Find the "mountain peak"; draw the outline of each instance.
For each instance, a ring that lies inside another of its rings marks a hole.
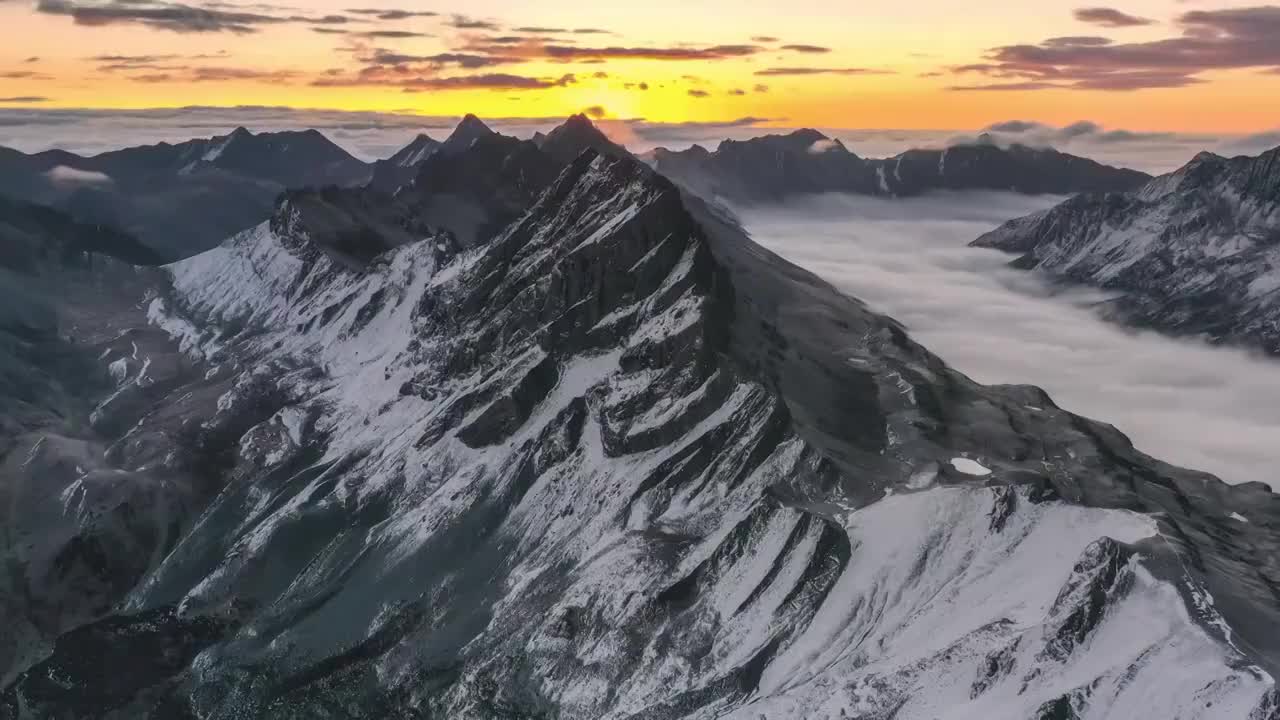
[[[584,114],[579,113],[568,117],[565,122],[550,131],[547,135],[548,138],[569,133],[581,134],[588,133],[598,134],[603,137],[603,135],[591,120]]]
[[[475,115],[468,113],[463,118],[452,133],[442,145],[442,150],[451,153],[463,150],[470,146],[476,139],[497,134]]]
[[[787,137],[812,143],[813,142],[830,139],[827,135],[815,129],[809,128],[802,128],[789,133]]]
[[[548,133],[539,147],[562,163],[567,163],[575,158],[588,148],[595,150],[599,153],[619,157],[627,155],[627,150],[612,141],[584,114],[579,113],[568,118],[565,122]]]
[[[455,129],[455,134],[459,132],[467,132],[474,133],[476,132],[489,133],[493,132],[485,123],[474,114],[468,113],[463,118]]]

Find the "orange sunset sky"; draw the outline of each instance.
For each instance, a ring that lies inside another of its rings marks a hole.
[[[281,4],[144,0],[0,0],[0,107],[148,108],[193,105],[258,105],[514,117],[556,117],[590,108],[596,116],[673,122],[760,118],[777,124],[853,128],[970,128],[1013,117],[1060,125],[1085,118],[1111,127],[1244,133],[1280,127],[1280,7],[1212,1],[1130,0],[1115,6],[1037,2],[914,0],[851,2],[804,0],[659,0],[620,4],[572,0],[393,3],[385,0],[281,0]]]

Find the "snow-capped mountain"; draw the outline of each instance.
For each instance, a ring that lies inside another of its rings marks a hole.
[[[407,145],[388,158],[376,161],[373,166],[372,175],[369,185],[374,188],[391,194],[411,182],[419,167],[442,144],[425,134],[419,134]]]
[[[175,144],[164,143],[131,148],[85,157],[62,151],[51,151],[30,155],[0,147],[0,194],[65,210],[82,222],[116,225],[171,259],[189,256],[213,246],[232,233],[251,227],[270,216],[277,193],[291,187],[364,184],[370,177],[371,169],[314,130],[255,134],[241,127],[227,135]]]
[[[814,130],[799,130],[786,135],[769,135],[745,141],[723,141],[713,153],[697,145],[680,153],[659,148],[645,157],[656,169],[703,196],[741,203],[776,202],[795,195],[832,192],[893,196],[910,196],[938,190],[1001,190],[1032,194],[1066,194],[1091,191],[1116,191],[1132,189],[1151,178],[1140,172],[1101,165],[1097,162],[1052,150],[1020,146],[1001,147],[984,137],[974,143],[937,150],[914,149],[889,159],[862,159],[842,143]]]
[[[566,165],[503,230],[464,247],[453,233],[414,225],[423,195],[475,191],[415,182],[417,200],[365,191],[288,193],[270,221],[171,267],[140,311],[116,310],[116,327],[81,340],[117,382],[92,413],[93,433],[19,432],[4,458],[11,512],[4,534],[7,639],[0,716],[103,718],[1004,718],[1135,717],[1272,719],[1277,711],[1280,498],[1259,485],[1234,486],[1142,456],[1113,428],[1063,412],[1035,387],[976,385],[913,342],[900,326],[754,244],[732,221],[631,158],[584,151]],[[539,167],[536,144],[509,145],[498,166]],[[496,186],[524,187],[514,170]],[[476,159],[500,154],[473,142]]]
[[[1108,313],[1123,321],[1176,334],[1201,335],[1214,341],[1245,345],[1280,354],[1280,151],[1280,147],[1256,157],[1225,158],[1204,152],[1176,172],[1156,178],[1130,194],[1080,195],[1048,210],[1009,222],[972,244],[1019,253],[1018,267],[1038,269],[1069,280],[1126,292],[1106,308]]]

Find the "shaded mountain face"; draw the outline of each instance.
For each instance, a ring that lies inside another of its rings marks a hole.
[[[444,155],[451,155],[467,150],[476,140],[496,135],[486,124],[473,114],[467,114],[459,123],[453,132],[440,146],[439,152]]]
[[[191,365],[164,331],[149,325],[138,304],[160,276],[154,269],[133,267],[132,262],[158,263],[155,253],[128,236],[105,227],[79,224],[53,209],[0,200],[0,501],[7,510],[0,522],[0,562],[17,573],[0,576],[0,685],[9,685],[16,669],[44,657],[54,636],[100,618],[145,571],[147,563],[176,538],[176,525],[193,487],[170,473],[126,473],[118,468],[106,435],[93,429],[97,422],[128,423],[127,415],[95,413],[95,406],[115,396],[114,407],[141,413],[141,398],[167,389],[170,376]],[[74,511],[53,512],[48,502],[78,480],[84,482]],[[0,716],[21,717],[8,708]]]
[[[813,130],[801,130],[785,135],[771,135],[744,141],[725,141],[712,153],[698,146],[678,153],[659,148],[648,158],[656,169],[703,196],[741,203],[777,202],[795,195],[835,192],[908,197],[936,190],[999,190],[1033,194],[1068,194],[1080,192],[1130,190],[1151,178],[1141,172],[1114,168],[1049,149],[1035,149],[1016,145],[1005,149],[987,141],[939,150],[912,150],[893,158],[874,160],[860,158],[839,142]]]
[[[86,158],[57,150],[31,155],[0,148],[0,194],[60,208],[82,222],[114,225],[138,237],[147,246],[171,259],[189,256],[217,244],[228,235],[261,222],[270,215],[277,194],[288,187],[362,184],[370,178],[370,168],[315,131],[252,134],[241,127],[229,135],[173,145],[167,143],[124,149]]]
[[[531,142],[490,132],[470,142],[465,148],[446,152],[444,146],[426,160],[418,170],[412,185],[403,188],[398,194],[401,199],[414,205],[430,224],[448,230],[466,247],[487,240],[524,212],[555,178],[560,169],[557,163]]]
[[[389,158],[376,161],[373,166],[372,176],[368,186],[381,191],[393,194],[405,185],[411,183],[418,169],[427,158],[442,144],[424,134],[419,134],[414,140]]]
[[[1020,254],[1016,264],[1073,281],[1126,292],[1105,309],[1116,320],[1175,334],[1202,336],[1213,341],[1259,348],[1270,354],[1280,353],[1280,147],[1256,157],[1225,158],[1205,153],[1178,171],[1157,178],[1132,193],[1081,195],[1046,211],[1011,221],[972,243]]]
[[[734,223],[635,161],[583,152],[497,235],[448,252],[448,232],[397,245],[360,264],[334,254],[313,214],[286,197],[273,220],[170,268],[146,309],[193,366],[158,387],[133,375],[170,346],[140,347],[120,386],[95,412],[111,470],[80,476],[54,447],[29,436],[7,456],[65,469],[18,499],[18,518],[56,518],[55,531],[4,533],[14,597],[77,598],[83,584],[58,583],[60,566],[78,567],[88,579],[129,557],[128,580],[102,586],[73,622],[57,624],[33,604],[6,611],[34,650],[10,656],[0,713],[82,718],[543,717],[589,718],[932,717],[962,708],[977,717],[1147,716],[1267,718],[1276,708],[1280,500],[1259,485],[1233,486],[1141,456],[1115,429],[1065,413],[1035,387],[976,385],[912,342],[900,326],[752,243]],[[101,537],[103,524],[145,498],[173,511],[142,516],[169,520],[130,545]],[[335,198],[343,228],[396,213]],[[116,344],[101,356],[114,363],[133,349]]]
[[[590,149],[601,155],[616,157],[625,157],[630,155],[624,148],[611,141],[584,114],[576,114],[543,137],[534,139],[535,144],[545,153],[549,155],[559,164],[566,165],[575,159],[586,149]]]
[[[372,236],[360,229],[362,224],[347,222],[350,208],[374,209],[379,218],[391,218],[397,238],[406,231],[417,240],[438,231],[442,238],[441,251],[447,253],[486,242],[523,214],[567,165],[588,149],[606,152],[616,157],[630,157],[625,150],[609,141],[584,115],[573,116],[540,141],[528,141],[495,133],[473,116],[466,116],[445,144],[420,143],[417,152],[402,151],[395,156],[412,163],[397,167],[394,182],[379,183],[377,178],[365,188],[310,191],[294,194],[309,200],[292,204],[294,214],[315,228],[330,228],[336,214],[345,217],[335,223],[356,253],[365,259],[406,241],[402,237],[387,246],[386,222],[363,215],[369,227],[383,228]],[[390,167],[391,160],[380,161],[379,168]],[[333,230],[317,231],[333,239]],[[384,180],[393,176],[383,173]]]
[[[92,295],[114,285],[131,285],[137,291],[132,264],[158,265],[162,260],[156,253],[125,234],[108,227],[80,224],[57,210],[0,198],[0,453],[6,446],[4,437],[22,425],[66,413],[75,389],[93,385],[92,358],[79,356],[70,350],[64,336],[70,331],[60,308],[72,297],[92,304]]]
[[[131,236],[109,226],[79,223],[63,212],[47,207],[0,197],[0,265],[18,273],[41,274],[56,271],[66,266],[92,266],[95,261],[114,260],[133,265],[151,266],[163,264],[165,258]]]
[[[493,132],[473,116],[467,116],[447,141],[419,165],[412,183],[397,191],[397,199],[413,207],[419,219],[450,234],[461,247],[469,247],[487,241],[524,213],[566,167],[587,149],[619,157],[631,157],[625,150],[609,141],[584,115],[569,118],[539,142],[518,139]]]

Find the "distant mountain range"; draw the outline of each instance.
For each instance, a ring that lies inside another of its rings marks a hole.
[[[1259,348],[1271,354],[1280,354],[1280,147],[1258,156],[1227,158],[1204,152],[1176,172],[1156,178],[1130,193],[1080,195],[1050,209],[1009,222],[972,243],[1020,254],[1016,266],[1037,269],[1068,280],[1126,292],[1105,309],[1121,321],[1176,334],[1203,336],[1215,341]]]
[[[186,257],[211,247],[229,235],[268,218],[277,195],[288,189],[366,186],[390,194],[413,184],[430,157],[453,158],[479,141],[505,146],[487,150],[489,159],[508,157],[522,142],[564,165],[583,146],[614,156],[628,151],[610,140],[581,115],[551,132],[523,142],[509,137],[495,142],[496,134],[474,115],[467,115],[444,142],[422,134],[391,157],[371,163],[361,162],[315,130],[255,134],[241,127],[226,136],[130,148],[87,157],[56,150],[31,155],[0,147],[0,195],[59,208],[81,221],[118,227],[169,259]],[[863,160],[839,143],[811,129],[769,136],[746,141],[724,141],[714,153],[697,146],[679,153],[660,149],[644,156],[657,170],[699,194],[744,203],[775,201],[798,194],[838,191],[902,197],[939,189],[986,189],[1033,193],[1128,190],[1149,178],[1135,171],[1115,169],[1062,153],[1022,147],[1000,148],[986,142],[940,150],[914,150],[887,160]],[[450,209],[442,199],[438,215],[452,215],[456,226],[476,211],[470,200]],[[460,172],[484,180],[476,170],[443,163],[435,172]],[[545,186],[551,179],[536,176],[526,179],[530,188]],[[519,161],[512,167],[485,166],[499,172],[513,172]],[[482,204],[503,203],[498,198],[486,197]]]
[[[0,195],[64,209],[80,221],[117,226],[170,259],[188,256],[217,244],[227,236],[267,218],[278,194],[286,188],[314,185],[356,185],[368,182],[372,169],[314,130],[255,134],[241,127],[228,135],[176,144],[165,143],[124,149],[87,157],[56,150],[31,155],[0,147]]]
[[[643,156],[655,169],[707,198],[720,198],[739,204],[777,202],[799,195],[833,192],[899,197],[941,190],[992,190],[1034,194],[1064,194],[1130,190],[1149,180],[1150,176],[1134,170],[1116,168],[1053,150],[1015,145],[1001,148],[984,135],[976,143],[932,150],[911,150],[889,159],[864,159],[848,149],[843,143],[808,128],[783,135],[770,135],[743,141],[725,140],[712,152],[700,146],[677,152],[659,148]]]

